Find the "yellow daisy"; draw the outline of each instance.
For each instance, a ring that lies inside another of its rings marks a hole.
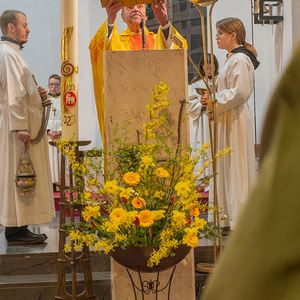
[[[128,172],[123,175],[123,179],[128,185],[135,186],[140,182],[140,175],[138,173],[134,172]]]
[[[147,210],[144,210],[139,213],[138,217],[140,221],[140,226],[145,227],[149,227],[154,224],[153,216],[152,215],[151,211]]]
[[[190,206],[190,212],[192,216],[197,217],[201,214],[200,213],[199,209],[195,207],[195,204],[191,203]]]
[[[155,170],[155,175],[161,178],[166,178],[170,177],[170,175],[168,171],[163,168],[160,167]]]
[[[144,199],[140,197],[139,198],[135,197],[132,201],[133,202],[131,202],[134,208],[143,208],[143,207],[146,203]]]

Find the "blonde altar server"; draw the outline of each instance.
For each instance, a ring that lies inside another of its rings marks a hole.
[[[128,7],[123,7],[122,2],[114,3],[114,0],[110,0],[106,7],[107,19],[98,30],[91,42],[89,47],[93,72],[94,90],[99,123],[103,144],[103,148],[106,149],[106,139],[104,113],[103,77],[103,51],[108,50],[116,51],[119,50],[142,50],[142,34],[141,21],[144,25],[147,19],[146,12],[146,4],[139,4]],[[173,45],[169,35],[173,33],[181,37],[183,44],[183,48],[187,49],[187,43],[170,23],[167,17],[167,11],[162,1],[156,0],[150,4],[160,25],[157,35],[151,32],[144,26],[145,34],[145,46],[147,50],[158,49],[164,49],[179,48]],[[128,28],[119,35],[115,23],[117,14],[122,8],[122,19],[127,24]]]
[[[300,91],[300,45],[295,49],[293,57],[274,93],[268,109],[263,129],[261,142],[262,148],[260,160],[261,164],[257,181],[234,232],[226,245],[225,250],[217,266],[215,274],[211,276],[201,299],[210,300],[298,300],[300,296],[300,269],[299,265],[300,259],[300,228],[299,217],[300,205],[299,196],[300,162],[299,158],[300,148],[300,103],[299,99]]]
[[[217,162],[217,185],[219,205],[223,213],[229,216],[229,224],[231,229],[234,229],[237,220],[243,208],[244,204],[255,181],[256,175],[254,144],[252,117],[248,102],[253,90],[253,86],[254,70],[258,67],[259,63],[256,58],[257,54],[253,46],[245,42],[246,32],[242,21],[236,18],[227,18],[217,22],[216,26],[217,30],[217,34],[216,38],[219,49],[228,50],[227,59],[224,66],[218,75],[216,99],[218,136],[217,152],[229,146],[233,149],[230,153]],[[206,94],[204,94],[201,101],[205,103],[207,99]]]
[[[50,222],[55,215],[48,151],[48,147],[46,133],[38,144],[30,144],[30,138],[35,139],[41,126],[42,114],[42,103],[40,94],[48,93],[44,88],[37,88],[34,78],[21,53],[23,46],[27,41],[29,33],[26,16],[21,11],[7,10],[0,16],[0,26],[3,34],[0,44],[0,134],[1,138],[0,149],[1,156],[0,163],[1,176],[0,185],[0,223],[6,227],[5,236],[9,244],[28,244],[41,243],[47,239],[47,235],[31,233],[26,225]],[[16,187],[14,180],[18,165],[21,152],[26,144],[37,176],[37,182],[32,195],[20,196],[20,189]]]
[[[50,99],[52,103],[51,108],[47,129],[48,138],[54,141],[58,140],[61,136],[61,98],[60,94],[61,90],[61,79],[59,75],[54,74],[49,77],[48,86],[49,90],[48,99]],[[54,185],[60,183],[60,157],[59,148],[49,145],[49,154],[51,171],[52,181]]]

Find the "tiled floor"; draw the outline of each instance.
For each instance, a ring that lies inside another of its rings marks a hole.
[[[52,253],[58,251],[58,246],[59,236],[58,232],[59,226],[59,212],[55,218],[49,223],[37,225],[28,225],[29,230],[35,233],[44,233],[49,237],[45,242],[41,244],[21,246],[19,245],[7,245],[4,232],[5,228],[0,225],[0,254],[12,254],[17,253],[15,254],[38,253]],[[67,223],[69,220],[67,217]]]

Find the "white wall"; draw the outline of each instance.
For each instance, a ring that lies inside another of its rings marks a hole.
[[[28,41],[24,46],[22,53],[27,63],[35,77],[39,85],[47,88],[48,79],[51,74],[55,73],[60,74],[60,0],[42,1],[37,0],[33,1],[28,0],[24,1],[20,0],[1,0],[0,9],[0,15],[4,10],[13,9],[21,11],[26,14],[29,28],[30,30]]]

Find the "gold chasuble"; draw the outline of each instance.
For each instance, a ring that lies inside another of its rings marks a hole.
[[[103,83],[104,78],[103,69],[103,51],[109,50],[113,51],[124,50],[142,50],[142,37],[141,33],[132,33],[129,28],[120,35],[119,34],[115,24],[109,42],[106,46],[107,26],[105,21],[99,29],[92,40],[89,47],[90,51],[93,74],[94,87],[94,91],[97,110],[99,125],[103,143],[103,149],[107,149],[106,144],[105,114],[104,104]],[[145,26],[145,36],[146,48],[147,50],[162,49],[168,49],[164,41],[163,33],[160,26],[157,34],[148,31]],[[172,32],[180,37],[183,42],[183,48],[187,49],[187,44],[185,39],[181,37],[174,27],[170,23],[170,31],[172,26]],[[178,49],[178,46],[173,45],[174,49]]]

